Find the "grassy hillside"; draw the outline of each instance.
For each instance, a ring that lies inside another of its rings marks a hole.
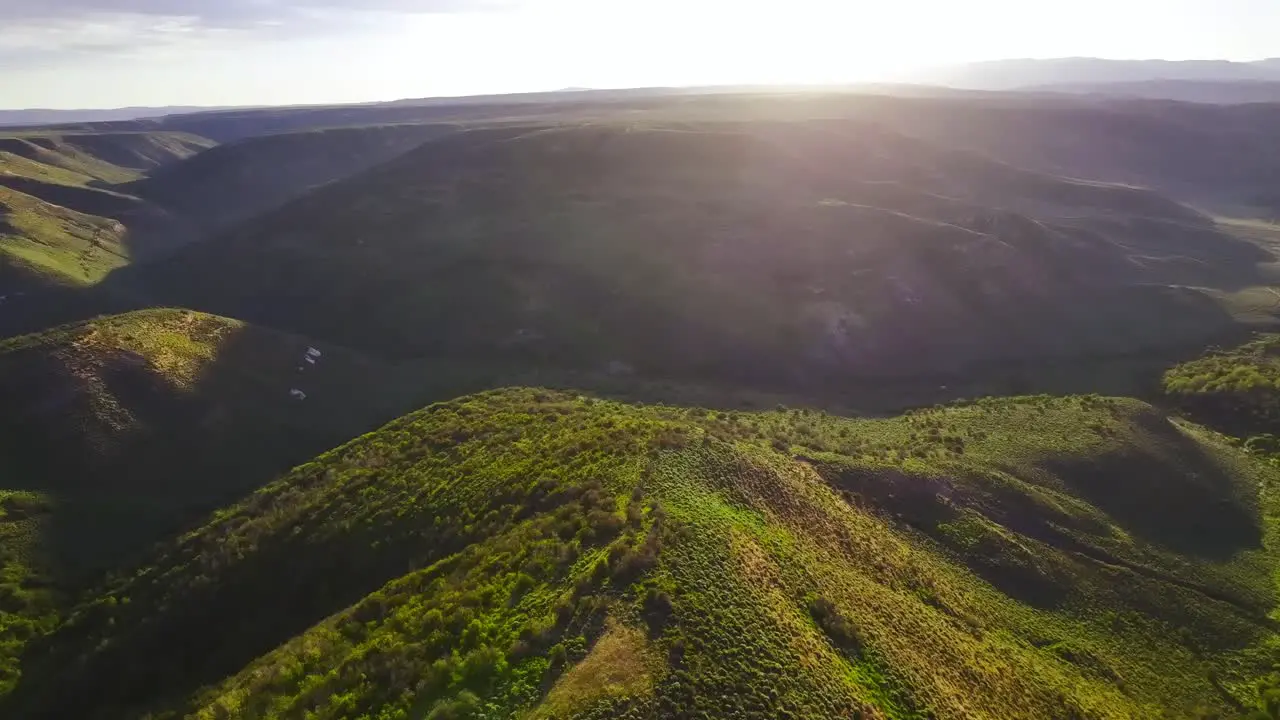
[[[109,184],[118,184],[137,179],[144,172],[191,156],[214,145],[212,141],[188,133],[165,132],[77,133],[63,134],[35,131],[13,131],[8,133],[0,132],[0,158],[15,165],[23,161],[49,166],[58,177],[48,179],[66,184],[76,184],[74,180],[103,182]]]
[[[112,270],[128,263],[130,252],[123,242],[124,228],[119,222],[107,218],[80,213],[0,185],[0,292],[27,291],[47,285],[86,285],[99,281]]]
[[[322,337],[384,356],[522,360],[529,363],[601,368],[617,363],[658,375],[786,384],[843,382],[855,377],[952,372],[986,362],[1085,356],[1201,342],[1233,322],[1215,300],[1182,286],[1219,281],[1255,285],[1258,263],[1270,257],[1254,245],[1216,231],[1211,220],[1149,191],[1036,174],[857,123],[815,121],[653,126],[596,125],[553,129],[515,128],[460,133],[435,141],[380,167],[324,188],[221,237],[188,248],[166,261],[125,275],[154,290],[164,302],[196,307]]]
[[[151,170],[180,161],[212,145],[211,141],[178,132],[85,134],[12,131],[0,134],[0,252],[4,263],[0,271],[0,296],[54,286],[85,286],[97,283],[111,270],[189,241],[194,236],[187,220],[119,190],[116,185],[134,180]]]
[[[1171,400],[1197,418],[1219,425],[1238,435],[1280,434],[1280,335],[1264,334],[1241,346],[1228,349],[1213,349],[1199,359],[1176,366],[1165,373],[1163,380],[1164,391]]]
[[[190,219],[206,231],[225,229],[266,210],[270,210],[327,183],[352,175],[410,150],[425,141],[452,131],[450,126],[410,125],[343,128],[268,135],[222,145],[191,160],[158,170],[131,186],[130,190]]]
[[[1275,471],[1195,426],[1172,422],[1141,402],[1093,397],[1007,399],[922,411],[888,420],[849,420],[798,410],[758,414],[624,405],[540,390],[505,390],[432,406],[322,456],[221,513],[110,584],[29,654],[8,711],[24,717],[433,717],[638,717],[1099,718],[1218,717],[1254,700],[1253,682],[1275,663]]]

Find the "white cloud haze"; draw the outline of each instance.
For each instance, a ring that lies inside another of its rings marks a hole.
[[[895,79],[907,68],[1001,57],[1092,56],[1249,59],[1280,54],[1280,4],[1271,0],[1076,0],[1051,4],[1009,0],[873,0],[471,0],[0,0],[0,107],[96,107],[130,105],[201,104],[214,105],[357,101],[419,96],[598,86]]]

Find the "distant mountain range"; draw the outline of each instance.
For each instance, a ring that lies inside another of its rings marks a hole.
[[[191,106],[166,106],[162,107],[133,107],[110,109],[22,109],[7,110],[0,109],[0,126],[43,125],[88,122],[125,121],[210,110],[227,109],[223,108]]]
[[[910,79],[916,82],[969,89],[992,90],[1013,90],[1049,86],[1167,81],[1236,82],[1280,81],[1280,57],[1252,62],[1237,62],[1222,60],[1169,61],[1165,60],[1114,60],[1094,58],[1058,58],[1054,59],[1010,59],[949,66],[922,72]]]
[[[854,85],[859,91],[895,95],[918,95],[929,86],[982,91],[1029,91],[1153,98],[1226,104],[1252,102],[1280,102],[1280,57],[1250,62],[1219,60],[1118,60],[1083,58],[1010,59],[945,66],[924,70],[904,79],[909,85]],[[547,103],[587,97],[598,100],[689,94],[752,92],[797,89],[790,86],[735,86],[684,88],[595,89],[572,87],[550,92],[462,97],[417,98],[355,104],[348,106],[418,106],[490,104],[498,100],[526,103]],[[0,109],[0,127],[62,125],[75,123],[128,121],[191,113],[265,108],[231,107],[163,106],[108,109]]]
[[[1040,86],[1026,89],[1047,92],[1083,94],[1117,98],[1138,98],[1175,100],[1189,102],[1223,104],[1260,103],[1271,103],[1280,102],[1280,81],[1248,80],[1244,81],[1174,80],[1148,80],[1135,82],[1070,83]]]

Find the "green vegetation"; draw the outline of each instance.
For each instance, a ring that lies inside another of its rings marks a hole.
[[[96,284],[112,271],[155,248],[157,235],[165,240],[158,244],[171,247],[183,239],[182,223],[136,198],[103,188],[138,179],[144,172],[186,158],[213,143],[184,133],[155,133],[75,134],[62,135],[38,133],[0,134],[0,295],[64,286],[81,287]]]
[[[923,411],[888,420],[850,420],[808,411],[749,413],[620,404],[551,391],[520,389],[491,392],[431,406],[299,467],[85,596],[57,630],[31,646],[8,710],[23,717],[649,717],[1161,717],[1220,717],[1255,695],[1254,683],[1276,663],[1274,500],[1275,471],[1203,429],[1171,421],[1138,401],[1090,397],[993,400]]]
[[[1192,415],[1243,436],[1265,433],[1280,434],[1280,335],[1265,334],[1244,345],[1226,350],[1213,350],[1200,359],[1179,365],[1169,370],[1163,378],[1163,390],[1169,398]]]
[[[129,254],[122,242],[125,228],[119,223],[110,219],[79,213],[0,186],[0,278],[13,278],[9,289],[46,284],[86,285],[99,281],[112,270],[128,263]]]
[[[72,186],[83,186],[91,183],[96,179],[89,175],[55,165],[48,164],[8,151],[0,151],[0,178],[7,180],[14,178],[27,178],[43,182]]]
[[[46,175],[45,179],[66,184],[81,184],[88,181],[66,182],[73,178],[85,178],[110,184],[119,184],[138,179],[145,171],[189,157],[216,144],[211,141],[191,134],[176,132],[144,132],[69,134],[24,132],[20,133],[0,133],[0,150],[5,158],[18,158],[46,167],[36,173]]]
[[[1279,338],[1270,336],[1175,367],[1156,383],[1166,366],[1280,316],[1275,225],[1247,216],[1275,176],[1274,109],[1041,104],[1041,99],[878,98],[826,93],[684,95],[647,92],[359,107],[244,110],[0,135],[0,327],[41,331],[0,340],[0,716],[13,718],[395,720],[507,718],[1218,719],[1280,715]],[[151,308],[46,329],[50,323],[160,303],[211,311]],[[930,407],[939,398],[1010,395]],[[1231,216],[1214,219],[1176,200]]]

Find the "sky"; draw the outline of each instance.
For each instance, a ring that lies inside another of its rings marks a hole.
[[[1088,56],[1128,59],[1142,58],[1251,60],[1280,55],[1280,0],[872,0],[209,0],[0,0],[0,108],[92,108],[181,105],[215,106],[355,102],[418,97],[563,89],[750,83],[812,83],[910,80],[921,68],[998,58]]]

